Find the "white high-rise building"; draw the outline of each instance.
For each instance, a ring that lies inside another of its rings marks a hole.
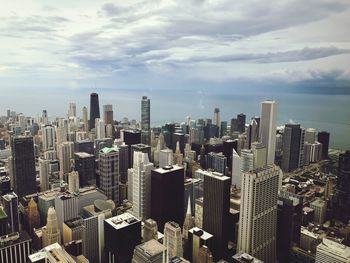
[[[316,259],[315,263],[350,263],[350,247],[349,247],[326,238],[323,238],[322,243],[317,246],[316,255]]]
[[[43,159],[39,158],[39,169],[40,185],[40,189],[41,191],[45,191],[49,190],[49,168],[50,160]]]
[[[64,179],[64,175],[68,174],[71,170],[73,153],[74,147],[74,143],[72,142],[65,142],[58,145],[58,158],[60,162],[60,179]]]
[[[112,200],[117,204],[119,204],[119,176],[120,178],[119,169],[119,147],[115,146],[111,148],[106,147],[102,149],[99,153],[99,166],[100,184],[100,188],[107,197]]]
[[[146,153],[135,151],[133,155],[133,168],[129,169],[132,174],[132,191],[133,195],[132,199],[133,203],[133,209],[132,207],[133,215],[142,220],[147,220],[150,216],[150,212],[151,206],[150,208],[151,198],[151,171],[153,168],[153,164],[149,162],[148,154]]]
[[[76,117],[76,103],[72,102],[70,103],[69,104],[68,116],[69,118],[72,117]]]
[[[97,139],[102,139],[106,137],[105,121],[102,119],[95,119],[95,123],[96,135]]]
[[[182,257],[183,255],[182,239],[181,228],[176,222],[167,222],[164,227],[164,239],[163,243],[164,245],[167,249],[167,258],[166,262],[168,262],[174,257]]]
[[[254,169],[258,169],[263,167],[266,165],[267,161],[267,151],[266,146],[263,145],[263,144],[256,142],[255,142],[251,144],[251,149],[254,156]]]
[[[84,131],[87,132],[89,128],[88,125],[88,112],[87,107],[84,106],[82,109],[82,119],[84,127]]]
[[[241,158],[238,154],[235,149],[233,149],[232,158],[232,179],[231,184],[236,186],[236,188],[240,188],[241,186],[241,172],[242,174],[241,167],[241,162],[242,162]]]
[[[79,191],[79,173],[77,171],[73,171],[68,174],[68,182],[69,192],[71,193],[75,193]]]
[[[262,102],[261,109],[260,132],[260,139],[261,143],[266,146],[267,150],[267,164],[274,164],[275,157],[276,141],[277,118],[277,103],[274,101],[268,101],[270,100]]]
[[[252,171],[254,168],[254,155],[252,151],[253,150],[243,149],[241,152],[241,171],[244,172]]]
[[[219,127],[221,126],[220,110],[219,108],[215,108],[214,111],[214,113],[213,124]]]
[[[46,125],[42,127],[42,142],[43,150],[47,150],[51,148],[54,148],[56,143],[56,139],[55,134],[56,134],[55,127],[51,125]]]
[[[167,148],[162,150],[159,153],[159,167],[161,167],[161,168],[166,166],[173,165],[173,151],[171,149]]]
[[[264,168],[248,172],[244,172],[242,175],[242,190],[239,225],[238,240],[238,252],[245,252],[266,262],[276,262],[276,242],[277,220],[277,203],[280,169],[274,165],[269,165]]]

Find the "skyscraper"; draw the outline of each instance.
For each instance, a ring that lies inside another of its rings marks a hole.
[[[221,259],[226,255],[228,246],[228,221],[230,202],[230,190],[231,182],[230,178],[219,173],[214,172],[204,174],[203,219],[203,229],[214,236],[213,241],[213,246],[212,253],[213,251],[214,260],[217,261]]]
[[[143,96],[142,98],[141,105],[141,129],[142,131],[141,142],[144,144],[150,145],[150,121],[150,99],[147,98],[147,96]]]
[[[123,214],[107,219],[104,222],[105,249],[107,258],[107,262],[112,263],[124,263],[131,262],[133,256],[133,252],[136,246],[141,243],[141,221],[136,218],[128,213],[123,213]]]
[[[43,150],[48,150],[46,149],[54,148],[56,145],[56,140],[55,133],[56,135],[55,127],[51,125],[45,125],[42,129],[42,140]]]
[[[293,171],[299,167],[300,149],[301,133],[301,129],[300,124],[286,124],[285,127],[283,137],[283,152],[282,163],[281,167],[284,171],[288,172]]]
[[[94,128],[95,126],[95,120],[96,118],[100,118],[99,100],[97,93],[91,93],[90,98],[90,113],[89,128],[90,130]]]
[[[2,203],[4,207],[4,210],[8,217],[10,226],[10,233],[17,232],[19,231],[19,225],[20,221],[19,220],[18,201],[18,196],[13,192],[7,194],[2,196]]]
[[[102,139],[106,137],[106,128],[105,121],[102,119],[96,118],[95,121],[95,126],[96,138],[98,139]]]
[[[76,218],[78,215],[78,198],[75,194],[63,193],[65,194],[60,194],[55,196],[55,212],[57,223],[58,223],[58,227],[62,234],[63,224],[64,222],[71,219]]]
[[[327,131],[323,131],[318,133],[318,142],[322,143],[323,147],[322,148],[322,159],[327,159],[328,157],[329,144],[330,138],[330,133],[326,132]]]
[[[232,156],[232,174],[231,179],[232,177],[231,183],[237,187],[235,188],[241,188],[241,158],[237,153],[235,149],[233,149]]]
[[[214,111],[213,124],[217,126],[218,127],[222,126],[221,125],[220,110],[219,108],[215,108]]]
[[[339,161],[338,174],[336,188],[336,192],[334,200],[334,216],[338,219],[346,223],[350,220],[350,149],[343,154],[339,154]]]
[[[205,247],[210,248],[212,247],[213,235],[210,234],[197,227],[195,227],[189,230],[189,241],[188,239],[189,247],[189,258],[190,262],[197,263],[203,262],[204,261],[199,261],[199,251],[202,246],[207,246]]]
[[[18,137],[12,137],[11,142],[12,163],[13,173],[13,182],[14,190],[18,197],[20,198],[28,194],[31,194],[37,192],[36,181],[35,161],[34,150],[33,137],[26,137],[20,136]]]
[[[85,152],[76,152],[74,155],[75,162],[74,163],[74,170],[78,172],[79,176],[79,183],[81,187],[83,187],[89,184],[96,184],[95,165],[95,156],[91,154],[89,154]]]
[[[72,102],[70,102],[69,105],[68,115],[69,119],[71,117],[76,117],[76,103]]]
[[[134,251],[133,260],[132,258],[132,263],[163,263],[165,259],[166,247],[160,243],[156,240],[153,239],[148,241],[137,246],[136,247]]]
[[[16,232],[5,236],[0,236],[0,262],[13,263],[28,263],[27,259],[31,252],[31,239],[25,230],[20,232]]]
[[[113,105],[108,104],[103,106],[103,115],[104,121],[106,125],[111,124],[113,124]]]
[[[207,156],[207,168],[220,173],[225,174],[226,174],[227,163],[227,159],[223,154],[222,152],[218,153],[210,152]]]
[[[277,197],[279,182],[279,168],[273,164],[260,169],[248,172],[244,172],[242,176],[242,192],[240,209],[239,228],[237,250],[239,252],[243,251],[266,262],[270,262],[272,263],[276,261],[276,237],[277,215]]]
[[[72,142],[64,142],[59,145],[58,146],[58,158],[60,162],[60,179],[65,179],[66,175],[71,171],[72,165],[72,160],[74,147],[74,143]]]
[[[40,217],[37,204],[34,200],[33,197],[28,204],[27,212],[28,220],[28,230],[30,234],[31,234],[34,228],[39,228],[40,226]]]
[[[135,151],[134,154],[133,167],[130,172],[132,173],[132,186],[133,196],[132,200],[133,204],[132,212],[133,210],[133,215],[142,220],[146,220],[150,217],[151,207],[150,208],[151,202],[151,171],[153,168],[153,164],[149,162],[148,155],[149,154]]]
[[[61,241],[60,230],[58,226],[58,223],[55,209],[51,206],[48,211],[47,222],[46,226],[42,230],[42,241],[43,247],[45,247],[49,245],[57,242],[58,244]]]
[[[100,188],[107,197],[112,200],[117,204],[119,204],[119,150],[116,146],[112,148],[104,147],[99,153],[99,168]]]
[[[88,115],[88,111],[87,107],[84,106],[82,109],[82,113],[83,127],[85,132],[87,132],[89,130]]]
[[[237,115],[237,130],[241,133],[243,133],[245,131],[246,115],[242,113],[241,113]]]
[[[170,221],[174,221],[180,225],[182,225],[184,221],[184,168],[176,165],[155,169],[151,171],[151,217],[157,222],[158,228],[163,233],[165,223]]]
[[[167,222],[164,227],[164,246],[166,247],[167,251],[167,257],[166,262],[169,262],[169,260],[176,256],[178,257],[182,257],[183,255],[182,238],[181,231],[181,227],[175,222]]]
[[[260,133],[260,141],[266,146],[267,150],[267,164],[274,164],[275,157],[276,139],[277,117],[277,103],[274,101],[268,101],[270,100],[262,102],[261,109]]]

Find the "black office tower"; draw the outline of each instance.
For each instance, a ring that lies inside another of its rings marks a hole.
[[[225,257],[228,249],[229,229],[229,221],[228,223],[230,204],[230,191],[231,179],[228,177],[216,172],[212,172],[212,173],[204,176],[204,184],[203,207],[203,230],[213,235],[213,255],[215,262]]]
[[[334,201],[334,217],[342,221],[347,224],[350,219],[350,149],[343,154],[339,154],[339,163],[337,180],[336,191]]]
[[[291,252],[293,244],[299,245],[300,241],[301,226],[303,213],[303,197],[286,191],[281,191],[278,196],[277,224],[277,238],[276,242],[277,248],[277,257],[278,261],[286,263],[290,262]]]
[[[141,243],[141,221],[135,217],[128,213],[123,213],[123,214],[104,220],[104,238],[105,242],[106,262],[111,263],[127,263],[132,262],[133,253],[136,246]]]
[[[241,133],[243,133],[245,131],[246,115],[242,113],[241,113],[237,115],[237,130]]]
[[[322,143],[322,159],[328,159],[329,142],[330,138],[330,133],[326,132],[327,131],[323,131],[318,133],[318,142]]]
[[[74,159],[75,161],[74,166],[74,170],[78,172],[79,176],[79,185],[82,187],[92,184],[96,184],[96,178],[95,169],[96,171],[95,162],[95,156],[91,154],[89,154],[85,152],[78,152],[74,154]]]
[[[283,137],[283,153],[281,166],[282,170],[286,172],[290,172],[293,171],[299,167],[300,144],[301,134],[301,129],[300,124],[286,124],[285,127]]]
[[[90,113],[89,128],[90,130],[94,128],[95,126],[95,120],[96,118],[100,118],[99,100],[97,93],[91,93],[90,98]]]
[[[165,223],[171,221],[177,222],[181,227],[184,221],[184,168],[175,165],[173,166],[165,167],[152,170],[151,177],[151,218],[155,220],[157,223],[159,231],[163,233]]]
[[[13,184],[14,190],[18,197],[20,198],[26,195],[35,193],[37,192],[36,181],[35,159],[34,150],[33,137],[17,136],[19,137],[12,137],[11,140],[12,162],[13,174]]]

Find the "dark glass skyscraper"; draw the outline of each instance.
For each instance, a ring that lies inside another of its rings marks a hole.
[[[294,170],[298,168],[299,166],[300,145],[301,135],[301,131],[300,124],[286,124],[283,136],[283,152],[282,163],[281,167],[283,171],[289,172]]]
[[[169,221],[173,221],[177,223],[182,226],[184,219],[184,168],[175,165],[175,166],[160,168],[152,170],[151,177],[151,218],[155,220],[157,223],[159,231],[163,232],[164,228],[164,224]]]
[[[242,113],[241,113],[237,115],[237,130],[242,133],[245,131],[246,115]]]
[[[95,120],[96,118],[100,118],[99,100],[97,93],[91,93],[90,98],[90,113],[89,128],[90,130],[94,128],[95,126]]]
[[[330,133],[326,132],[327,131],[323,131],[318,133],[318,142],[322,143],[322,159],[326,159],[328,158],[329,142],[330,137]]]
[[[141,125],[142,135],[141,142],[144,144],[148,144],[149,146],[151,142],[150,141],[151,134],[150,133],[150,99],[147,98],[147,96],[143,96],[142,98],[141,105]]]
[[[217,261],[225,257],[227,251],[229,230],[229,224],[228,224],[230,204],[230,190],[231,180],[230,178],[219,173],[214,172],[204,176],[203,222],[203,229],[214,236],[213,252],[214,260]]]
[[[334,199],[335,203],[334,210],[334,216],[338,219],[346,223],[350,220],[350,149],[345,153],[339,155],[339,162],[337,182],[336,190],[336,194]]]
[[[18,197],[20,198],[28,194],[31,194],[37,192],[36,184],[36,180],[35,159],[34,150],[33,137],[17,136],[19,137],[12,137],[11,142],[12,160],[13,178],[13,182],[14,190]]]

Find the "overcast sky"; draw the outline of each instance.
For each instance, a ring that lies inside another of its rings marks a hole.
[[[103,89],[176,89],[203,87],[207,89],[238,89],[241,83],[257,87],[266,85],[275,86],[295,84],[301,86],[324,86],[328,88],[350,86],[350,0],[285,0],[265,1],[243,0],[139,0],[115,1],[77,0],[43,1],[1,0],[0,16],[0,91],[6,93],[4,105],[15,102],[12,97],[51,91],[57,95],[57,88],[72,93]]]

